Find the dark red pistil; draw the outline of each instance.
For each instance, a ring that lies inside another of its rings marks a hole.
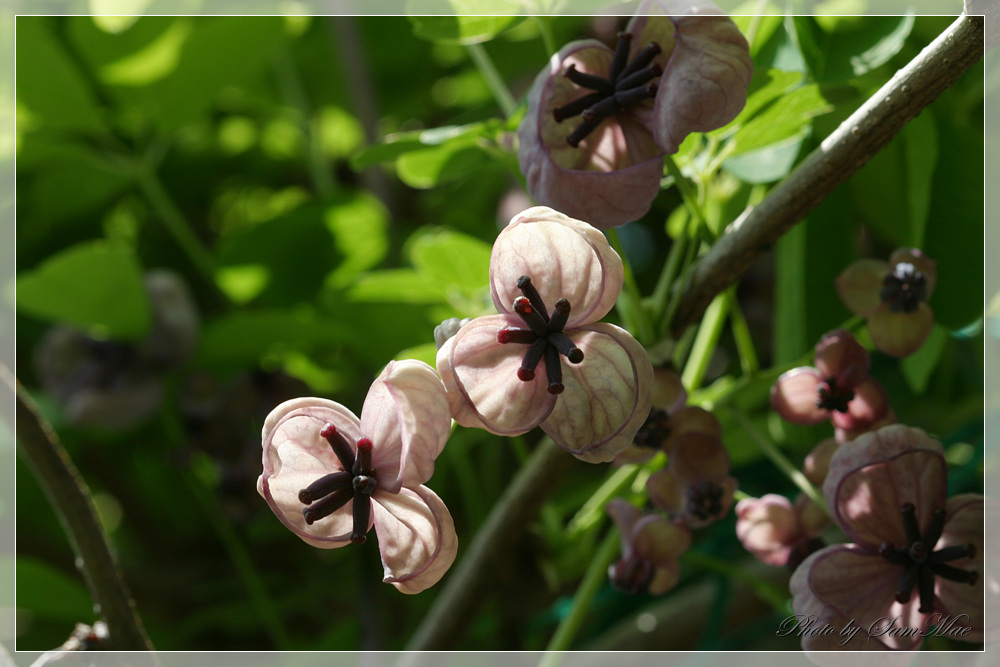
[[[528,276],[521,276],[516,283],[523,295],[515,299],[513,305],[514,310],[529,328],[505,327],[497,332],[497,341],[502,344],[515,343],[529,345],[517,374],[521,381],[533,381],[538,363],[543,359],[548,380],[548,391],[554,395],[563,392],[561,361],[559,356],[564,356],[572,363],[577,364],[583,361],[584,354],[563,331],[570,312],[570,303],[565,299],[558,299],[551,315],[547,315],[544,302]]]
[[[633,556],[627,559],[621,559],[609,567],[608,573],[611,583],[616,589],[629,594],[639,594],[646,593],[655,573],[655,568],[652,562]]]
[[[580,87],[594,91],[552,111],[557,122],[580,115],[583,121],[566,139],[574,149],[587,136],[596,129],[603,120],[656,95],[657,83],[651,80],[662,75],[662,68],[652,60],[663,50],[653,41],[628,62],[628,58],[632,37],[631,33],[621,33],[607,78],[579,71],[572,64],[563,75]]]
[[[978,572],[963,570],[947,564],[950,561],[975,556],[974,544],[951,546],[932,551],[942,533],[945,520],[945,511],[939,508],[934,511],[926,533],[921,537],[913,503],[905,503],[900,510],[907,542],[905,548],[899,548],[888,542],[882,544],[878,553],[888,561],[903,568],[895,598],[900,604],[910,601],[914,586],[918,587],[920,604],[919,611],[926,614],[934,611],[934,598],[935,576],[949,580],[974,585],[978,578]]]
[[[327,440],[344,470],[323,476],[299,492],[298,498],[306,507],[302,510],[306,523],[311,524],[334,513],[353,499],[353,528],[350,540],[356,544],[365,544],[371,509],[371,495],[377,488],[376,472],[372,467],[372,442],[366,438],[361,438],[357,443],[357,456],[343,435],[331,424],[327,424],[320,430],[320,435]]]
[[[703,521],[711,518],[720,516],[722,512],[722,500],[724,493],[723,488],[709,480],[703,479],[685,488],[685,510],[688,515],[693,516]]]
[[[851,388],[839,387],[835,377],[832,376],[821,382],[818,388],[818,395],[816,403],[817,407],[831,411],[837,411],[843,413],[848,412],[848,404],[855,397],[855,393]]]
[[[658,408],[653,408],[643,425],[639,430],[634,438],[633,442],[636,446],[654,449],[658,449],[662,444],[670,435],[671,431],[670,414],[665,410]]]
[[[912,263],[902,262],[896,265],[891,272],[884,279],[880,295],[881,301],[889,303],[891,311],[910,313],[916,311],[921,303],[925,301],[927,296],[927,282],[925,274],[916,269]]]

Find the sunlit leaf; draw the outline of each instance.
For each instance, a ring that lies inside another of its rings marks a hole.
[[[360,272],[373,268],[383,259],[388,249],[388,213],[379,201],[369,194],[362,192],[332,204],[324,213],[325,223],[334,238],[334,244],[341,257],[336,266],[327,278],[327,284],[336,288],[348,287]]]
[[[408,0],[406,4],[406,12],[417,36],[432,41],[467,44],[488,41],[518,20],[522,5],[515,0]]]
[[[491,246],[473,237],[450,230],[442,229],[432,229],[424,232],[411,239],[409,247],[409,256],[414,266],[418,271],[444,286],[477,289],[489,285],[489,267]]]

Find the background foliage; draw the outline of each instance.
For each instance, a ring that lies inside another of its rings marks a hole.
[[[488,314],[487,257],[499,226],[528,205],[512,148],[520,110],[505,118],[474,59],[482,48],[517,99],[548,59],[542,36],[550,30],[555,46],[587,35],[610,42],[625,19],[591,18],[164,17],[122,22],[81,16],[17,18],[17,239],[18,375],[40,402],[90,487],[154,644],[160,649],[401,649],[438,591],[405,598],[383,583],[375,543],[326,552],[309,548],[280,525],[255,491],[263,417],[282,399],[319,394],[359,410],[370,382],[392,357],[434,358],[432,328],[444,318]],[[898,245],[917,245],[938,261],[937,332],[925,349],[904,362],[873,354],[873,373],[885,386],[901,421],[934,432],[948,446],[953,492],[982,490],[982,353],[983,85],[980,65],[903,130],[893,142],[759,261],[737,290],[762,369],[809,358],[815,340],[850,317],[833,290],[833,278],[857,256],[885,257]],[[738,17],[751,40],[756,69],[747,109],[728,127],[684,143],[677,160],[686,165],[725,145],[708,197],[709,224],[717,235],[953,19],[910,17]],[[756,564],[735,540],[731,518],[698,535],[680,587],[661,600],[601,589],[576,648],[798,649],[796,638],[775,638],[773,630],[789,612],[765,593],[787,599],[786,572]],[[140,341],[152,323],[142,275],[158,267],[182,274],[198,306],[202,326],[193,358],[162,375],[164,396],[153,415],[124,430],[74,426],[37,378],[38,344],[53,323],[70,324],[101,340]],[[605,529],[602,517],[580,511],[610,471],[579,463],[495,565],[496,589],[455,649],[543,649]],[[92,621],[92,607],[65,535],[28,467],[17,463],[17,605],[27,611],[17,649],[44,650],[63,642],[76,621]],[[459,558],[539,434],[509,439],[459,427],[444,451],[431,485],[453,511],[460,540]],[[652,293],[672,239],[683,232],[685,211],[675,190],[667,188],[644,219],[619,230],[642,293]],[[744,376],[732,402],[797,463],[831,427],[790,427],[766,409],[767,392],[776,370]],[[726,412],[719,412],[741,491],[754,495],[795,491]],[[700,400],[724,392],[743,374],[734,339],[727,328],[709,366]],[[667,620],[686,609],[694,624],[689,632],[632,633],[637,613]],[[749,576],[759,595],[739,583]]]

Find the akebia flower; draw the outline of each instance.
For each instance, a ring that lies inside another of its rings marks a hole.
[[[947,470],[942,445],[919,429],[894,424],[841,445],[832,458],[823,490],[834,520],[854,543],[826,547],[807,558],[794,574],[790,584],[794,613],[818,618],[817,627],[828,621],[832,626],[853,618],[853,624],[867,630],[877,624],[884,632],[864,634],[845,644],[843,636],[803,636],[805,650],[916,649],[932,625],[948,625],[951,638],[975,642],[984,640],[984,583],[983,540],[984,498],[970,493],[946,498]]]
[[[839,275],[835,282],[840,297],[851,311],[867,318],[869,333],[877,349],[892,356],[901,357],[909,355],[921,347],[933,328],[934,314],[926,302],[931,298],[936,281],[936,262],[915,248],[899,248],[891,254],[888,262],[867,258],[853,263]]]
[[[795,368],[781,375],[771,390],[771,405],[787,421],[809,425],[819,423],[829,418],[835,427],[847,431],[858,431],[884,418],[889,411],[888,400],[884,390],[876,380],[868,376],[869,360],[867,351],[857,342],[851,333],[845,330],[837,330],[823,336],[816,347],[815,366]]]
[[[640,6],[640,14],[652,14],[633,18],[613,49],[596,40],[575,41],[563,47],[537,77],[528,96],[528,111],[519,129],[519,162],[530,192],[536,200],[603,229],[620,225],[643,216],[660,190],[663,154],[674,153],[689,132],[713,130],[731,121],[744,106],[753,67],[747,44],[736,25],[708,0],[660,0]]]
[[[258,481],[258,490],[284,525],[309,544],[320,548],[337,548],[350,543],[362,544],[373,525],[376,531],[385,574],[383,580],[405,593],[416,593],[436,583],[455,560],[457,540],[451,515],[439,497],[423,484],[433,474],[434,462],[450,435],[451,420],[443,385],[431,367],[419,361],[390,362],[370,388],[359,419],[343,405],[321,398],[299,398],[280,404],[266,419],[262,433],[263,471]]]
[[[679,557],[689,548],[691,541],[690,531],[655,514],[642,515],[636,507],[621,499],[615,499],[606,504],[606,510],[613,520],[619,532],[622,548],[621,558],[609,567],[608,575],[613,586],[623,592],[634,594],[647,593],[657,595],[665,593],[677,584],[680,570]]]
[[[543,206],[522,211],[497,237],[490,260],[491,295],[499,314],[475,319],[464,326],[437,351],[437,366],[446,387],[453,417],[462,426],[483,428],[498,435],[518,435],[540,426],[552,439],[579,458],[590,462],[609,461],[626,447],[649,413],[653,369],[644,348],[627,332],[614,325],[598,322],[613,306],[621,290],[624,275],[621,261],[599,230]]]
[[[825,545],[817,536],[828,522],[825,513],[804,495],[800,495],[794,504],[785,497],[777,494],[766,494],[760,498],[745,498],[736,504],[735,511],[737,516],[736,535],[745,548],[763,562],[772,565],[789,567],[793,570],[811,553]]]
[[[668,467],[651,475],[647,481],[646,487],[651,503],[675,519],[693,529],[702,528],[723,517],[729,511],[738,482],[729,475],[730,463],[728,453],[719,438],[703,432],[691,431],[678,437],[668,452]]]

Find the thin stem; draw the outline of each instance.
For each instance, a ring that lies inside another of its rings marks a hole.
[[[572,518],[567,525],[567,531],[568,535],[584,532],[589,529],[605,516],[604,508],[608,501],[621,495],[624,490],[631,485],[640,467],[633,465],[624,465],[611,473],[602,484],[583,505]]]
[[[659,326],[659,332],[661,336],[671,330],[674,318],[689,289],[692,278],[692,273],[689,269],[701,247],[701,241],[697,238],[688,238],[687,245],[679,274],[683,279],[683,283],[672,290],[666,312]],[[674,331],[675,337],[680,332]]]
[[[777,447],[761,434],[741,411],[730,407],[730,412],[737,420],[765,454],[806,496],[820,507],[828,516],[832,516],[823,496],[801,471],[792,464]]]
[[[6,366],[0,363],[0,375],[16,396],[16,436],[18,443],[55,509],[71,542],[88,588],[101,616],[108,625],[109,637],[107,648],[112,650],[151,651],[152,647],[146,634],[115,556],[105,533],[99,522],[88,488],[49,424],[41,416],[33,402]]]
[[[776,587],[768,582],[753,575],[737,564],[702,552],[688,551],[681,556],[681,562],[715,572],[730,578],[744,582],[751,587],[758,597],[772,606],[774,610],[785,615],[787,608],[787,596]]]
[[[642,302],[642,296],[632,270],[617,228],[611,228],[605,232],[612,247],[622,259],[624,271],[624,287],[631,306],[630,311],[635,321],[626,324],[626,328],[630,329],[640,343],[647,345],[653,343],[653,333],[651,323]]]
[[[753,374],[759,370],[759,363],[749,328],[738,301],[735,286],[725,292],[729,307],[731,327],[741,364],[741,369],[744,374]]]
[[[557,52],[552,26],[551,17],[545,16],[531,16],[538,26],[546,52],[550,58]]]
[[[729,310],[729,302],[724,294],[717,296],[707,310],[694,342],[691,354],[684,368],[682,375],[682,383],[689,393],[699,388],[703,381],[713,354],[715,350]]]
[[[701,209],[698,196],[694,189],[694,185],[692,181],[684,175],[679,167],[670,155],[664,156],[664,163],[678,188],[682,196],[684,203],[698,224],[699,228],[707,228],[707,221],[706,217]]]
[[[662,322],[667,309],[668,303],[671,293],[671,289],[681,270],[681,263],[686,253],[687,244],[694,242],[688,237],[687,224],[681,234],[672,244],[651,299],[653,310],[653,322]],[[661,334],[666,329],[662,326],[657,331]]]
[[[510,117],[516,110],[517,104],[482,44],[474,43],[466,45],[470,57],[484,78],[494,97],[501,109],[505,117]]]
[[[568,613],[562,620],[546,648],[547,654],[539,663],[539,667],[556,667],[561,661],[563,656],[559,652],[567,650],[577,635],[591,607],[592,601],[598,589],[607,579],[607,570],[620,553],[620,541],[617,531],[610,531],[595,553],[580,585],[577,590]]]

